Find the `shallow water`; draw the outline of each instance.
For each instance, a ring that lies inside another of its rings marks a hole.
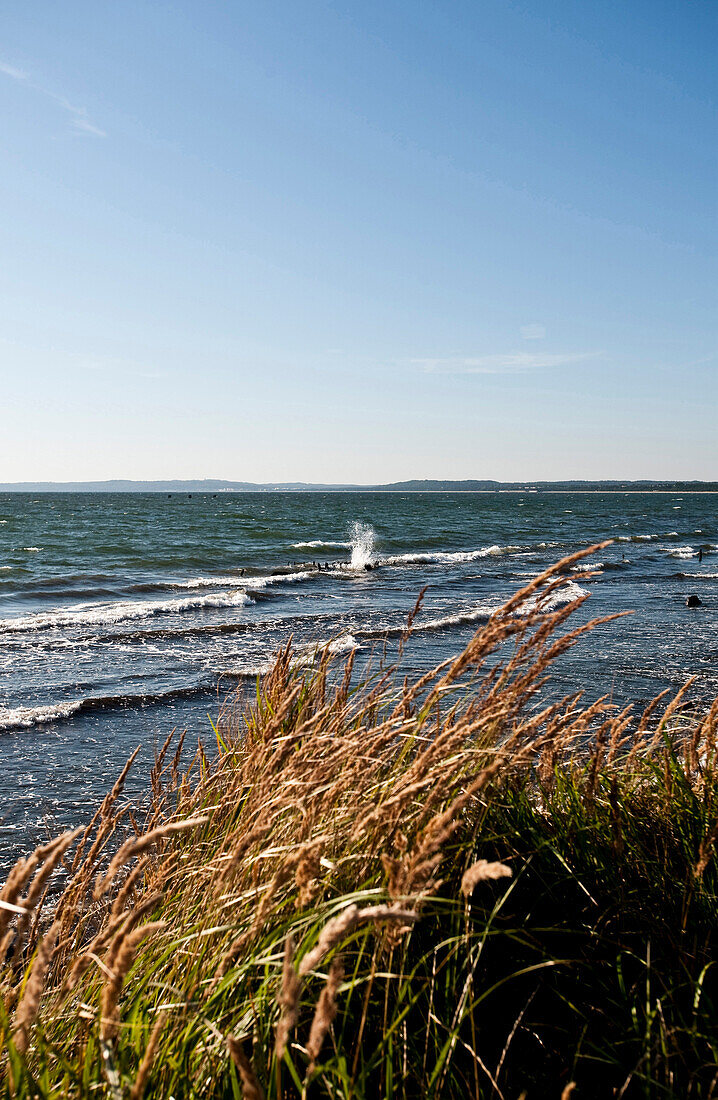
[[[0,866],[46,828],[55,829],[83,816],[103,794],[131,749],[141,743],[145,762],[173,727],[205,736],[223,698],[240,682],[255,679],[291,632],[298,648],[330,640],[339,652],[357,646],[359,658],[368,657],[401,627],[422,586],[429,585],[408,658],[415,668],[425,668],[458,651],[493,608],[555,559],[605,537],[618,540],[598,555],[604,573],[586,580],[577,569],[568,594],[592,593],[579,617],[632,609],[634,616],[600,628],[562,659],[555,673],[557,689],[584,688],[590,697],[608,692],[617,700],[645,701],[665,687],[677,688],[689,674],[697,675],[696,693],[708,697],[718,692],[718,496],[711,494],[427,494],[337,493],[175,494],[10,494],[0,496],[0,730],[4,762],[0,779]],[[129,789],[140,790],[147,777],[141,764]],[[688,610],[684,600],[695,592],[703,605]]]

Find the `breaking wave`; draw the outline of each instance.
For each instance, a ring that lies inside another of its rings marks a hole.
[[[569,582],[556,590],[548,597],[542,598],[540,594],[526,605],[526,610],[531,610],[538,605],[542,611],[553,611],[574,601],[589,595],[589,591],[573,581]]]
[[[297,654],[292,663],[294,667],[300,668],[311,664],[324,653],[328,653],[332,655],[337,655],[361,648],[360,644],[353,634],[347,632],[329,641],[314,643],[303,646],[297,648]],[[369,631],[361,631],[362,635],[371,636]]]
[[[183,589],[190,590],[214,587],[221,588],[235,588],[245,590],[261,590],[282,583],[301,582],[315,575],[315,571],[302,570],[298,571],[286,569],[270,575],[244,576],[202,576],[189,579],[185,581],[166,582],[158,587],[165,589]]]
[[[208,683],[198,683],[193,685],[171,689],[163,692],[106,696],[94,696],[51,704],[45,704],[34,707],[20,707],[12,709],[0,709],[0,732],[15,729],[49,724],[69,718],[79,713],[119,708],[145,707],[172,701],[174,699],[191,698],[212,690],[212,685]],[[234,675],[253,675],[250,669]]]
[[[127,601],[96,605],[80,604],[61,610],[52,610],[15,618],[0,619],[0,635],[56,628],[81,626],[110,625],[128,620],[144,619],[159,614],[174,614],[196,609],[213,608],[240,607],[252,602],[250,597],[243,589],[233,591],[166,601]]]
[[[659,541],[670,538],[678,538],[680,533],[672,531],[665,534],[649,534],[627,535],[622,535],[616,536],[615,541],[620,542],[646,542]]]
[[[325,548],[348,549],[352,547],[352,543],[348,541],[335,541],[329,540],[318,539],[309,541],[292,543],[290,548],[297,549],[310,549]]]
[[[20,707],[12,709],[0,709],[0,730],[9,730],[17,728],[26,728],[36,725],[49,723],[69,717],[78,712],[83,706],[83,700],[74,701],[35,707]]]
[[[413,634],[487,622],[493,614],[501,608],[505,601],[498,598],[496,601],[487,601],[473,607],[460,610],[454,613],[425,621],[417,620],[412,626],[411,633]],[[542,600],[540,594],[524,605],[523,613],[526,614],[539,607],[541,611],[551,612],[589,594],[588,590],[573,581],[570,581]],[[404,633],[405,625],[356,631],[363,637],[398,637]]]
[[[446,564],[468,562],[488,557],[500,556],[507,554],[529,550],[527,546],[511,545],[502,546],[494,545],[469,551],[445,551],[409,553],[391,556],[381,560],[381,564],[397,565],[414,564]]]
[[[692,546],[686,545],[673,548],[660,547],[659,549],[673,557],[681,559],[689,559],[698,555],[698,551],[694,550]]]

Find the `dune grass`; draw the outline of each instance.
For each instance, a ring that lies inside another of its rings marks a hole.
[[[289,643],[251,699],[227,710],[214,733],[211,759],[200,746],[189,768],[181,767],[182,747],[168,740],[156,759],[146,805],[131,807],[122,798],[123,773],[87,828],[63,835],[17,863],[0,892],[1,1095],[17,1097],[330,1097],[335,1098],[420,1097],[711,1097],[718,1092],[716,839],[718,835],[718,702],[701,714],[686,706],[686,690],[637,714],[576,695],[553,701],[546,683],[552,662],[596,623],[570,629],[570,618],[584,598],[557,607],[556,594],[584,552],[555,565],[494,614],[457,658],[410,682],[401,673],[404,645],[411,645],[411,619],[395,663],[358,677],[324,650],[311,665],[295,661]]]

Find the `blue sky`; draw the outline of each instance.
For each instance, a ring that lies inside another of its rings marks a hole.
[[[2,384],[1,480],[182,477],[371,482],[411,477],[494,478],[635,477],[718,478],[718,364],[716,352],[716,66],[718,7],[712,0],[528,0],[224,2],[46,2],[7,0],[0,13],[0,377]]]

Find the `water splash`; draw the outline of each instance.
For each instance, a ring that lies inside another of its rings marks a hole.
[[[350,564],[352,569],[361,570],[374,563],[374,554],[375,532],[370,526],[359,521],[355,521],[352,525],[350,531],[350,541],[351,551]]]

